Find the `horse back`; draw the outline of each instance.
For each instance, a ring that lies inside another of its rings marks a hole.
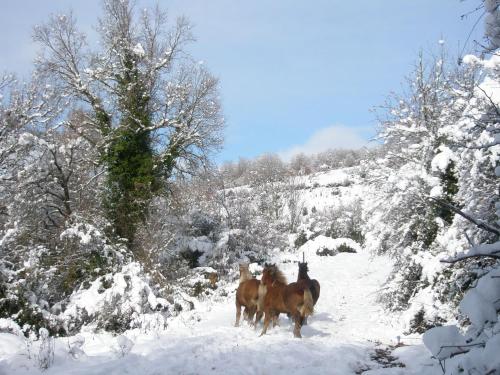
[[[275,284],[267,287],[267,292],[264,298],[264,302],[263,307],[264,310],[273,310],[282,313],[286,313],[287,311],[284,298],[284,291],[286,290],[286,286],[279,283]]]
[[[241,283],[238,287],[236,295],[237,300],[241,302],[239,303],[245,304],[249,301],[258,300],[258,292],[260,281],[256,279],[250,279]]]
[[[299,280],[301,281],[291,283],[286,286],[285,291],[285,296],[289,296],[293,294],[303,295],[304,290],[309,289],[310,289],[310,283],[305,280]]]
[[[291,312],[295,311],[299,305],[303,304],[304,300],[304,291],[310,291],[309,281],[308,283],[307,280],[300,280],[300,281],[288,284],[285,290],[284,294],[284,298],[287,309]]]

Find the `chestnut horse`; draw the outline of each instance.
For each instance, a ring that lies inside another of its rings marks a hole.
[[[313,299],[310,289],[304,285],[299,283],[292,283],[287,285],[286,279],[281,271],[274,265],[267,265],[264,269],[261,284],[265,285],[266,292],[265,296],[261,298],[261,308],[265,314],[264,325],[261,336],[266,333],[271,320],[276,318],[281,313],[289,313],[295,321],[294,333],[294,337],[301,337],[301,329],[304,318],[305,318],[313,313]]]
[[[235,327],[239,326],[241,315],[241,307],[245,306],[244,315],[244,319],[251,322],[257,309],[259,287],[261,282],[253,277],[249,270],[248,265],[240,264],[240,282],[236,294],[236,318]]]
[[[306,261],[298,263],[299,270],[298,274],[297,283],[300,283],[309,288],[311,292],[313,300],[313,304],[316,305],[320,295],[320,286],[319,282],[315,279],[310,279],[308,272],[308,267]],[[307,318],[305,318],[303,324],[306,325],[307,323]]]

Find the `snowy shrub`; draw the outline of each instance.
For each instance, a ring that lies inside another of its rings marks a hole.
[[[301,230],[294,241],[294,244],[295,248],[299,248],[307,242],[307,237],[306,233],[302,230]]]
[[[199,211],[195,211],[189,214],[190,217],[188,223],[187,230],[188,228],[188,234],[194,237],[208,236],[207,237],[215,234],[220,224],[217,220],[210,216]]]
[[[357,251],[353,248],[348,245],[344,244],[340,244],[336,249],[338,253],[356,253]]]
[[[116,344],[114,348],[113,348],[118,357],[122,358],[128,354],[132,349],[134,345],[134,342],[124,335],[120,335],[116,337]]]
[[[82,348],[85,342],[85,338],[82,336],[78,335],[68,340],[68,353],[70,354],[72,358],[76,359],[80,358],[85,355],[85,353]]]
[[[39,331],[39,348],[37,358],[38,365],[41,370],[46,370],[53,364],[54,360],[54,351],[55,345],[53,337],[52,338],[47,330],[42,327]]]
[[[337,238],[349,238],[362,245],[364,242],[364,237],[363,233],[364,227],[364,221],[362,217],[362,209],[360,200],[355,201],[347,204],[343,204],[331,210],[328,214],[330,221],[329,227],[325,230],[324,234],[328,237]]]
[[[109,332],[122,333],[132,328],[133,315],[134,311],[130,308],[123,308],[124,304],[122,295],[116,294],[112,296],[111,300],[106,300],[98,313],[96,321],[96,329],[107,331]]]
[[[198,250],[194,250],[194,251],[188,248],[189,249],[182,250],[179,254],[187,263],[190,268],[194,268],[199,266],[199,259],[203,254],[204,253]]]
[[[455,308],[458,306],[464,294],[469,288],[473,287],[479,278],[480,278],[491,270],[494,263],[494,261],[486,259],[480,259],[476,260],[472,260],[464,265],[455,264],[445,268],[434,276],[432,286],[435,291],[437,299],[442,303],[449,303]]]
[[[417,333],[421,334],[430,329],[434,327],[442,326],[444,321],[441,317],[436,316],[432,319],[426,316],[426,310],[422,307],[417,312],[414,316],[410,321],[408,333]]]
[[[337,254],[338,252],[337,253],[336,249],[329,249],[325,247],[322,247],[317,250],[316,251],[316,255],[321,256],[333,256]]]
[[[422,265],[414,262],[408,264],[406,262],[402,265],[396,265],[398,272],[392,274],[391,278],[388,285],[392,286],[389,290],[381,294],[379,298],[390,310],[403,310],[408,308],[410,300],[426,281],[422,279]]]
[[[159,314],[163,316],[163,324],[171,313],[170,308],[173,304],[162,298],[158,297],[155,291],[149,284],[150,280],[148,276],[144,274],[141,266],[137,263],[131,263],[122,267],[120,271],[103,277],[109,285],[107,289],[102,288],[102,278],[96,280],[91,283],[89,288],[80,288],[71,295],[64,311],[59,315],[66,323],[66,329],[72,333],[77,333],[84,324],[98,330],[106,330],[112,332],[122,333],[129,329],[136,328],[145,328],[141,325],[151,323],[143,316]]]
[[[361,251],[361,246],[350,238],[337,238],[335,239],[321,235],[319,235],[312,239],[311,239],[298,249],[298,252],[304,253],[306,257],[314,255],[325,256],[333,256],[339,253],[339,249],[346,250],[350,250],[344,252],[356,252]]]

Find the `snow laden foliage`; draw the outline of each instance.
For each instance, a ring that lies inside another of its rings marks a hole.
[[[34,39],[42,48],[36,63],[37,73],[56,88],[60,97],[67,102],[69,112],[80,108],[81,120],[63,124],[86,139],[99,154],[99,162],[106,170],[102,201],[106,208],[106,215],[112,226],[113,235],[126,239],[130,250],[141,252],[140,243],[134,241],[137,229],[147,216],[150,201],[166,190],[165,182],[175,174],[193,173],[207,164],[210,153],[220,146],[222,138],[223,118],[218,100],[217,81],[202,65],[195,63],[185,50],[187,44],[193,40],[190,24],[183,18],[177,19],[173,26],[168,25],[166,14],[158,7],[153,10],[138,11],[128,0],[104,0],[103,11],[96,28],[100,38],[97,49],[90,48],[85,35],[79,31],[73,15],[53,15],[47,23],[34,27]]]
[[[486,373],[497,369],[486,353],[494,352],[497,333],[498,297],[494,292],[500,286],[495,276],[498,269],[498,238],[500,233],[498,225],[498,170],[500,155],[499,133],[498,56],[483,61],[471,55],[464,58],[465,64],[458,68],[447,67],[443,55],[426,63],[421,57],[403,95],[395,96],[387,103],[380,120],[380,135],[384,142],[384,152],[367,173],[375,188],[372,195],[373,205],[367,210],[366,243],[375,252],[390,254],[395,260],[395,267],[387,288],[380,297],[389,309],[405,311],[408,332],[424,332],[432,327],[424,337],[425,344],[450,374],[459,371]],[[448,322],[455,323],[457,306],[460,312],[458,323],[460,328],[432,328]],[[452,362],[445,360],[457,356]]]
[[[500,202],[498,189],[500,149],[500,139],[498,82],[500,81],[498,56],[494,56],[486,60],[481,60],[473,56],[469,56],[464,60],[469,64],[482,67],[485,72],[480,82],[474,89],[474,100],[471,100],[459,124],[468,136],[463,138],[462,147],[458,148],[460,161],[469,163],[469,170],[465,171],[463,182],[469,182],[460,187],[463,211],[459,213],[475,226],[468,237],[468,244],[466,248],[458,249],[442,261],[453,264],[479,259],[482,265],[471,288],[466,291],[459,304],[459,310],[466,323],[460,332],[456,326],[434,328],[424,334],[424,342],[434,356],[439,360],[444,372],[452,374],[457,372],[493,374],[500,371],[500,363],[497,356],[500,351],[500,268],[498,260],[500,256]],[[478,194],[479,191],[490,192],[490,195]]]
[[[500,1],[496,0],[483,0],[485,10],[486,14],[485,21],[485,36],[490,44],[486,47],[491,51],[493,51],[500,48],[500,11],[499,7],[500,5]]]
[[[365,339],[395,340],[398,330],[388,330],[385,325],[374,324],[376,319],[390,322],[381,305],[375,303],[376,293],[390,271],[391,259],[380,257],[373,261],[357,239],[350,238],[348,233],[356,233],[363,224],[361,213],[366,190],[358,168],[336,170],[305,176],[290,176],[285,164],[286,173],[279,179],[268,180],[270,174],[262,170],[261,185],[224,188],[224,182],[217,172],[173,184],[171,201],[157,199],[148,226],[152,232],[138,233],[152,250],[137,262],[124,260],[122,265],[75,290],[70,297],[53,310],[70,336],[55,338],[54,361],[47,373],[59,373],[69,370],[82,373],[126,368],[139,373],[146,371],[203,372],[208,356],[218,369],[232,371],[242,360],[259,370],[271,366],[285,354],[306,352],[306,356],[293,359],[293,366],[303,371],[298,363],[314,356],[318,371],[326,372],[332,354],[344,359],[342,371],[353,372],[366,368],[377,369],[383,367],[370,357],[375,345]],[[266,351],[268,347],[251,327],[234,328],[234,295],[238,280],[237,265],[240,261],[252,262],[249,269],[257,275],[262,271],[262,262],[277,262],[292,282],[297,276],[297,262],[303,251],[311,269],[311,275],[321,280],[323,296],[316,305],[317,314],[304,329],[310,336],[303,342],[291,341],[290,323],[285,317],[281,317],[281,328],[276,328],[267,339],[280,341],[277,356],[263,356],[265,363],[243,353]],[[44,340],[35,336],[26,340],[20,330],[9,320],[0,326],[3,332],[19,330],[19,336],[0,332],[0,343],[11,343],[8,347],[0,345],[0,352],[6,359],[0,366],[5,372],[37,373],[38,363],[34,355],[30,360],[25,355],[24,343],[29,343],[32,353],[37,353]],[[87,241],[90,228],[81,225],[64,233],[80,243]],[[290,231],[291,207],[299,207],[295,232]],[[262,191],[272,192],[276,195],[270,208],[263,203]],[[197,353],[203,347],[207,355],[197,355],[186,363],[185,354],[193,350]],[[150,260],[154,263],[156,272],[145,272],[144,264]],[[302,232],[306,238],[302,248],[297,240]],[[276,210],[280,210],[279,219],[275,218]],[[342,251],[347,247],[357,252]],[[366,320],[367,309],[372,317]]]
[[[31,80],[26,83],[17,82],[13,75],[0,76],[0,317],[15,319],[26,335],[39,334],[42,327],[52,334],[66,335],[92,323],[101,322],[100,328],[118,331],[131,326],[128,307],[123,299],[129,298],[126,289],[107,297],[106,304],[92,314],[80,305],[77,313],[65,315],[66,309],[79,294],[100,282],[109,288],[116,282],[114,275],[128,276],[128,264],[139,264],[141,277],[131,278],[140,290],[148,290],[148,295],[175,294],[169,267],[163,267],[179,254],[165,256],[167,247],[176,237],[167,225],[176,221],[173,180],[196,173],[209,164],[209,155],[220,146],[223,121],[217,95],[217,80],[183,50],[193,39],[188,22],[181,17],[170,28],[164,13],[158,8],[139,12],[127,1],[103,0],[103,11],[96,28],[101,40],[93,51],[72,15],[54,15],[44,24],[34,27],[34,39],[42,47]],[[171,299],[169,315],[183,308],[183,297],[179,301]],[[106,323],[107,315],[125,316],[122,325]],[[155,305],[148,310],[141,305],[131,310],[143,314],[156,313]],[[165,224],[156,237],[150,231]],[[121,310],[114,314],[114,304]]]
[[[129,359],[142,350],[141,338],[163,335],[163,331],[187,321],[190,329],[212,309],[224,311],[209,328],[225,339],[235,335],[218,321],[232,309],[238,262],[248,262],[257,275],[266,261],[280,261],[290,276],[302,253],[317,268],[336,303],[323,305],[346,314],[333,317],[325,312],[318,314],[321,329],[328,330],[331,323],[354,327],[356,339],[366,339],[366,328],[373,328],[379,336],[369,339],[392,339],[378,331],[386,329],[362,310],[381,312],[375,296],[404,324],[390,336],[424,333],[425,345],[448,373],[498,371],[499,331],[499,222],[499,57],[485,60],[467,55],[461,68],[447,66],[444,54],[428,62],[421,56],[404,92],[391,98],[380,114],[380,136],[383,146],[368,150],[332,150],[316,155],[297,155],[288,163],[271,154],[210,169],[208,156],[220,145],[223,122],[217,96],[217,80],[185,54],[185,45],[192,40],[189,24],[182,18],[169,30],[161,10],[139,12],[126,1],[103,1],[103,14],[98,23],[99,48],[92,51],[71,16],[55,16],[35,30],[35,38],[43,47],[31,82],[22,84],[7,74],[0,82],[0,336],[13,346],[12,353],[24,353],[44,371],[64,356],[83,361],[98,340],[108,343],[116,360]],[[345,368],[352,373],[377,369],[363,348]],[[327,333],[320,346],[328,349],[319,361],[324,364],[331,354]],[[351,289],[355,292],[348,311],[342,309]],[[342,323],[353,309],[355,320]],[[402,356],[415,349],[395,349]],[[367,288],[356,279],[375,282]],[[387,284],[382,285],[390,271],[383,266],[393,267]]]

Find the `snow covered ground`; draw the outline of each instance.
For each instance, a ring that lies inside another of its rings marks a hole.
[[[56,339],[54,364],[43,373],[38,367],[36,348],[32,347],[30,360],[26,344],[16,336],[5,333],[0,334],[0,374],[150,374],[312,374],[440,374],[441,371],[417,338],[404,338],[396,316],[387,314],[376,301],[376,297],[391,269],[391,260],[385,257],[373,257],[362,251],[357,253],[341,253],[332,257],[324,257],[308,254],[309,274],[321,282],[321,295],[309,324],[302,329],[303,340],[293,338],[291,323],[282,314],[279,327],[270,330],[266,336],[259,337],[261,326],[257,331],[245,324],[238,328],[233,327],[235,318],[234,293],[217,301],[201,301],[192,311],[183,313],[170,321],[168,329],[160,334],[132,331],[123,336],[114,337],[108,334],[81,334],[85,340],[79,351],[72,356],[68,350],[78,338]],[[375,360],[376,350],[396,344],[398,335],[404,345],[391,353],[395,358],[388,361],[392,363],[402,362],[406,367],[382,368],[381,360]],[[280,268],[284,270],[290,282],[296,279],[298,255],[282,254],[277,261]]]

